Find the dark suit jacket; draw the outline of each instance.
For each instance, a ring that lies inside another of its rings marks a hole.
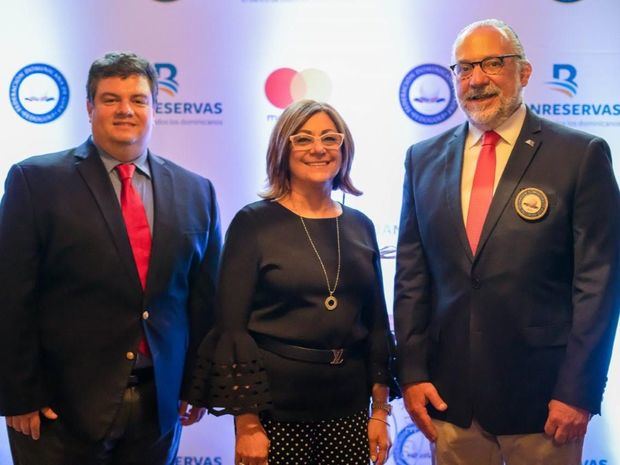
[[[12,167],[7,178],[5,193],[0,209],[0,413],[4,415],[24,414],[49,404],[73,431],[95,440],[102,437],[110,425],[120,404],[133,362],[126,357],[128,352],[136,352],[143,328],[152,352],[158,398],[158,413],[162,431],[168,431],[177,421],[178,402],[188,390],[196,349],[210,323],[214,281],[221,243],[217,204],[211,182],[149,152],[154,198],[154,217],[152,249],[146,290],[142,290],[118,201],[108,175],[92,142],[88,142],[68,151],[30,158]],[[141,319],[145,309],[150,313],[147,320]]]
[[[431,410],[431,415],[463,427],[469,426],[473,416],[486,430],[497,435],[542,432],[548,412],[547,403],[553,398],[598,414],[606,379],[620,303],[620,197],[612,169],[609,146],[601,139],[542,119],[529,112],[496,191],[484,226],[477,255],[472,257],[461,214],[460,179],[467,123],[413,146],[407,152],[403,202],[399,234],[395,291],[395,319],[401,384],[431,380],[449,407],[444,414]],[[515,197],[523,188],[536,187],[545,193],[550,204],[546,216],[537,221],[525,221],[515,211]]]

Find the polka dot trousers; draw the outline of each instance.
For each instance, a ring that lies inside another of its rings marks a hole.
[[[309,422],[282,422],[263,419],[262,423],[270,440],[269,459],[269,465],[369,465],[369,448],[367,430],[368,413],[365,409],[355,414],[342,418]]]

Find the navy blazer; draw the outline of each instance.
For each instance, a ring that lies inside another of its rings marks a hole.
[[[142,290],[118,201],[107,173],[91,140],[78,147],[62,152],[30,158],[12,167],[7,178],[5,192],[0,208],[0,349],[0,413],[4,415],[23,414],[49,405],[58,413],[67,427],[93,441],[102,438],[112,422],[120,403],[133,363],[127,352],[136,352],[143,331],[147,338],[153,359],[160,425],[163,433],[172,428],[178,419],[178,400],[184,398],[189,387],[197,347],[210,325],[215,277],[221,246],[220,228],[217,204],[213,188],[209,181],[149,152],[154,199],[154,216],[152,250],[146,288]],[[143,311],[148,311],[148,319],[142,319]]]
[[[403,200],[398,243],[395,291],[395,319],[400,385],[431,380],[449,407],[444,413],[429,409],[432,416],[467,428],[474,416],[484,429],[494,434],[517,434],[543,431],[550,398],[599,413],[620,307],[620,196],[612,169],[610,149],[604,140],[539,118],[528,110],[525,122],[494,195],[475,257],[471,255],[462,215],[460,182],[467,123],[411,147],[407,153]],[[515,209],[516,195],[529,186],[543,191],[548,199],[548,212],[540,220],[524,220]]]

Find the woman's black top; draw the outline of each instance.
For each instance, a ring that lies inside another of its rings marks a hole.
[[[306,234],[299,216],[276,202],[266,200],[250,204],[237,213],[228,230],[218,280],[215,324],[201,345],[191,401],[196,405],[206,406],[214,413],[233,413],[262,412],[279,421],[310,421],[346,416],[368,406],[370,390],[373,383],[390,384],[388,367],[393,345],[385,306],[378,248],[373,223],[361,212],[344,206],[342,215],[338,217],[341,249],[341,269],[338,285],[334,295],[338,300],[337,309],[327,311],[323,302],[329,294],[324,273]],[[303,218],[323,262],[332,288],[335,281],[338,264],[336,218],[316,219]],[[314,349],[352,348],[342,364],[316,363],[288,358],[258,347],[257,339]]]

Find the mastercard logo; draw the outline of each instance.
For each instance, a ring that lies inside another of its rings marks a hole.
[[[299,72],[290,68],[279,68],[271,73],[268,77],[265,83],[265,93],[270,103],[278,108],[283,109],[295,101],[303,99],[311,99],[323,102],[328,100],[331,94],[332,86],[331,81],[325,72],[317,69],[307,69]]]

